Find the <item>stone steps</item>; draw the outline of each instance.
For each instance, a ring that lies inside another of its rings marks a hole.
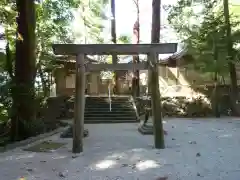
[[[109,101],[108,97],[93,97],[89,96],[91,97],[86,97],[85,106],[85,115],[84,113],[85,120],[84,124],[113,123],[131,123],[136,122],[138,121],[136,113],[134,109],[131,101],[129,101],[129,97],[111,97],[111,112],[110,109]]]

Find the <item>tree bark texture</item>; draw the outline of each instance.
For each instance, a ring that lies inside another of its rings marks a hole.
[[[224,13],[225,21],[226,34],[227,52],[227,58],[229,70],[231,82],[231,91],[230,96],[232,104],[232,110],[233,114],[238,115],[240,114],[240,113],[237,107],[237,99],[238,95],[237,78],[236,69],[234,61],[234,57],[233,44],[231,37],[231,27],[229,11],[229,1],[227,0],[223,0]]]
[[[220,114],[219,103],[220,102],[219,99],[219,90],[218,86],[219,84],[218,75],[219,77],[218,72],[219,72],[218,69],[219,69],[218,66],[218,51],[217,46],[215,41],[215,37],[213,40],[214,47],[213,48],[213,52],[215,64],[214,80],[214,104],[215,116],[216,118],[220,118]]]
[[[115,45],[117,43],[116,30],[116,24],[115,9],[115,0],[111,0],[111,10],[112,14],[111,25],[111,31],[112,41]],[[115,88],[115,93],[117,94],[119,93],[118,78],[118,71],[114,71],[114,76],[115,86],[114,90]],[[112,54],[112,62],[113,64],[117,64],[118,63],[118,59],[116,54]]]
[[[140,19],[139,4],[139,0],[134,0],[137,10],[137,19],[135,23],[134,22],[133,31],[133,43],[135,44],[139,44],[140,42]],[[134,98],[140,96],[140,83],[139,70],[134,70],[133,74],[134,74],[132,81],[132,93]],[[140,62],[139,59],[139,55],[134,55],[133,58],[133,63],[135,64]]]
[[[12,140],[16,140],[23,139],[27,138],[30,134],[30,129],[28,125],[36,119],[35,104],[35,95],[34,86],[36,70],[35,63],[36,65],[35,48],[36,50],[35,43],[36,39],[35,32],[36,25],[35,10],[35,4],[34,0],[16,0],[17,10],[18,14],[17,21],[17,30],[16,49],[15,70],[14,83],[12,91],[13,105],[13,114],[12,121],[13,123]]]

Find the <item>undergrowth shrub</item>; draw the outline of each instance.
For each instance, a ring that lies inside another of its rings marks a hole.
[[[207,98],[200,96],[196,97],[163,97],[162,100],[162,112],[163,116],[172,117],[200,117],[211,116],[213,115],[212,106],[210,102]],[[146,107],[150,107],[151,101],[150,99],[144,99],[138,98],[136,103],[138,107],[140,114],[140,115],[144,114],[145,110]]]

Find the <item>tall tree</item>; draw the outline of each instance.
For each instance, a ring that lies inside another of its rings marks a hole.
[[[73,15],[71,11],[72,8],[76,8],[79,4],[72,0],[61,0],[57,1],[51,0],[46,0],[36,5],[36,19],[37,17],[36,28],[37,39],[36,44],[37,48],[36,53],[37,73],[36,76],[40,78],[41,82],[41,88],[45,97],[49,97],[48,96],[50,92],[50,87],[52,82],[50,81],[52,73],[57,66],[54,60],[56,58],[52,53],[52,45],[53,41],[60,43],[73,43],[74,37],[72,32],[70,23],[73,19]]]
[[[229,10],[225,11],[225,15],[224,14],[224,9],[223,5],[220,0],[209,1],[205,1],[201,6],[201,11],[194,11],[195,6],[191,0],[179,0],[178,3],[172,6],[168,9],[169,11],[168,19],[173,28],[174,28],[182,40],[188,48],[188,54],[190,54],[194,57],[194,61],[188,63],[188,69],[192,69],[199,72],[203,75],[213,74],[216,70],[215,66],[215,62],[216,58],[214,58],[213,54],[217,57],[218,64],[217,70],[219,75],[226,80],[230,79],[230,84],[236,87],[236,82],[235,69],[234,65],[236,62],[239,52],[237,48],[232,46],[231,56],[228,55],[228,44],[226,27],[226,21],[224,17],[227,13],[228,24],[231,30],[228,29],[228,34],[230,37],[231,43],[234,44],[239,42],[240,29],[239,26],[239,14],[236,13],[239,8],[232,6]],[[213,52],[213,49],[217,49],[217,54]],[[229,78],[228,72],[234,76]],[[229,18],[229,11],[232,11],[231,15]],[[235,98],[233,99],[231,98],[235,105]],[[225,60],[230,58],[231,57],[231,60]],[[234,90],[234,87],[230,88]]]
[[[42,95],[42,90],[43,88],[46,97],[48,95],[49,87],[51,81],[49,76],[58,65],[54,63],[56,58],[52,52],[52,43],[56,42],[61,43],[71,43],[77,38],[85,37],[82,33],[79,37],[72,33],[71,24],[73,18],[72,9],[85,7],[85,23],[87,31],[87,37],[88,42],[102,42],[103,38],[100,34],[102,27],[101,23],[102,17],[102,13],[108,0],[95,0],[90,2],[90,0],[45,0],[27,1],[5,0],[0,2],[0,22],[6,32],[0,35],[0,39],[3,38],[8,42],[6,48],[6,53],[0,53],[0,78],[4,78],[3,83],[0,83],[1,89],[3,84],[7,84],[9,88],[9,84],[13,84],[11,94],[12,98],[8,97],[4,98],[9,100],[13,99],[13,107],[14,111],[11,113],[13,122],[12,131],[13,132],[12,139],[15,140],[24,138],[31,134],[31,123],[35,123],[34,106],[34,86],[39,78],[42,80],[42,89],[35,88],[39,95]],[[35,11],[36,13],[36,51],[35,48],[35,37],[34,33],[35,25]],[[84,28],[80,28],[79,32],[83,32]],[[17,51],[15,55],[15,46],[16,45]],[[4,113],[7,108],[4,107]],[[30,9],[34,7],[34,11]],[[16,24],[16,17],[18,14],[17,20]],[[13,83],[9,83],[12,79]],[[11,108],[11,100],[9,104]],[[16,79],[14,78],[16,74]]]
[[[139,44],[140,42],[140,15],[139,0],[133,0],[136,6],[137,14],[137,18],[134,24],[133,29],[133,43],[135,44]],[[132,81],[132,91],[133,97],[139,97],[140,95],[140,87],[139,85],[140,81],[139,74],[139,70],[134,70],[133,74],[134,74]],[[134,55],[133,58],[133,63],[139,63],[139,55]]]
[[[116,22],[115,7],[115,0],[111,0],[111,11],[112,15],[111,20],[111,29],[112,43],[116,44],[117,43],[116,30]],[[119,91],[118,82],[118,73],[116,70],[114,73],[115,89],[115,93],[119,94],[118,93]],[[117,56],[116,54],[112,54],[112,62],[113,64],[117,64],[118,61]]]
[[[230,96],[232,104],[233,113],[237,115],[238,114],[240,114],[240,113],[237,109],[236,104],[237,106],[237,98],[235,97],[238,97],[237,80],[236,68],[235,66],[234,59],[233,44],[231,34],[231,27],[229,11],[229,1],[227,0],[223,0],[223,8],[225,20],[226,39],[227,53],[227,58],[229,70],[231,81],[231,92]]]
[[[78,43],[102,43],[104,42],[104,38],[101,34],[104,28],[103,23],[104,25],[104,20],[108,20],[104,12],[106,5],[109,3],[108,0],[83,0],[78,6],[77,10],[78,14],[76,18],[76,22],[78,25],[77,29],[74,32],[74,36]]]
[[[28,128],[26,128],[31,122],[35,120],[36,116],[35,105],[35,93],[34,86],[36,67],[36,61],[35,52],[36,48],[35,41],[36,37],[35,32],[36,25],[35,8],[35,1],[33,0],[26,1],[20,0],[16,0],[17,10],[18,14],[17,21],[17,31],[16,48],[15,71],[14,81],[12,92],[13,103],[12,136],[12,140],[16,140],[23,139],[28,137],[30,132]]]

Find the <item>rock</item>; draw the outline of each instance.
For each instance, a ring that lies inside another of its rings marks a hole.
[[[55,172],[56,170],[56,168],[52,168],[52,171]]]
[[[202,154],[198,153],[197,152],[196,157],[200,157],[201,155]]]
[[[136,164],[131,165],[129,167],[133,168],[131,169],[136,169]]]
[[[130,165],[126,164],[122,164],[121,168],[122,167],[128,167]]]
[[[62,171],[64,172],[59,172],[58,176],[62,178],[66,178],[68,174],[68,171]]]
[[[177,140],[174,138],[172,138],[172,140]]]
[[[189,141],[189,144],[197,144],[196,141]]]
[[[200,173],[197,173],[197,176],[201,176]]]
[[[33,169],[30,168],[26,168],[26,171],[31,172],[33,172]]]

